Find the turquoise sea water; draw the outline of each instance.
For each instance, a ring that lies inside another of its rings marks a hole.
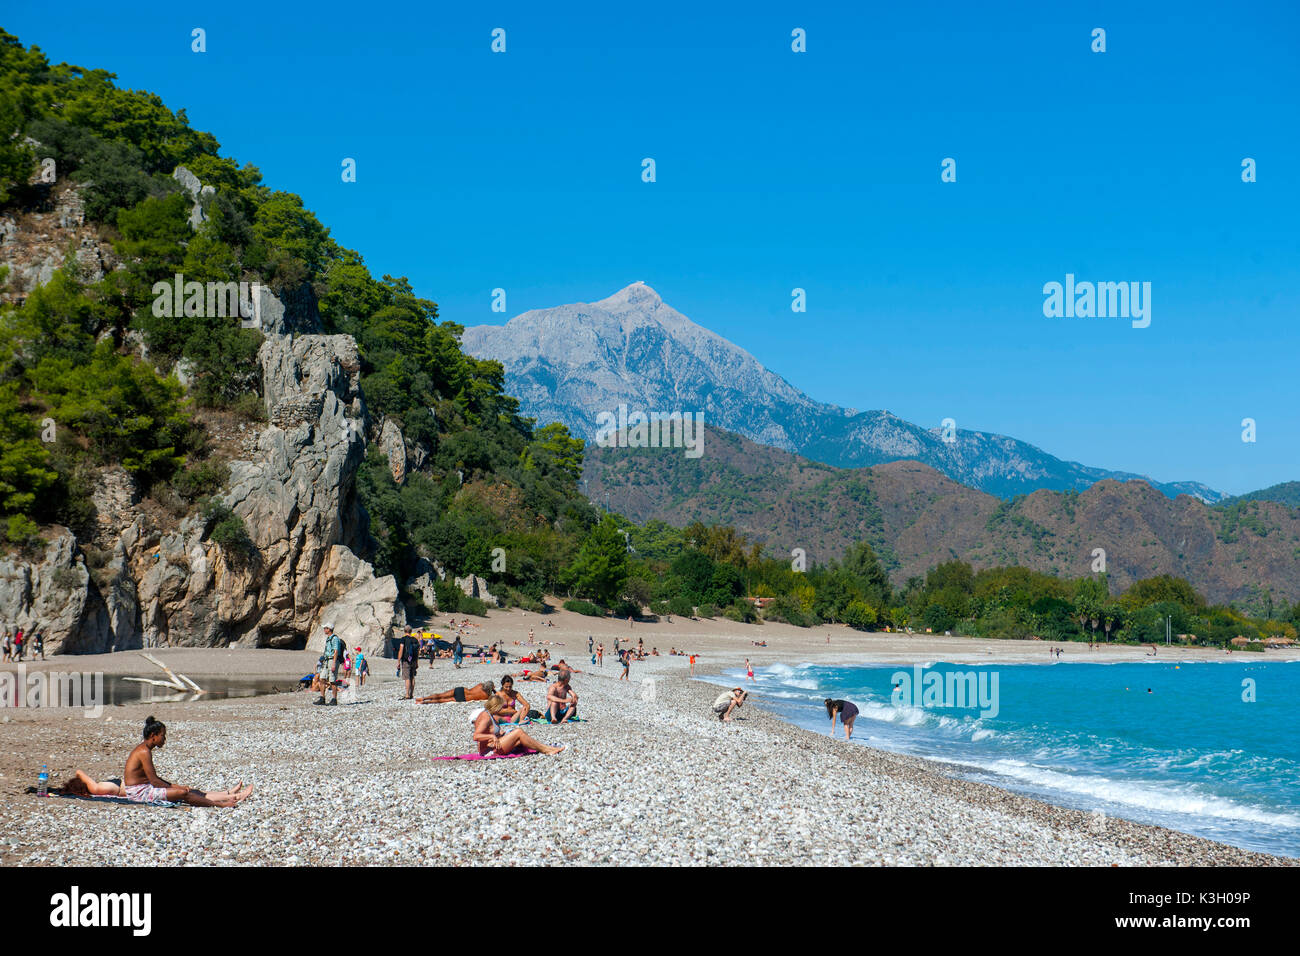
[[[858,667],[778,664],[755,670],[757,684],[747,684],[762,706],[805,728],[828,732],[830,722],[822,702],[827,697],[851,699],[860,709],[852,742],[956,764],[953,772],[1061,805],[1164,826],[1247,848],[1300,858],[1300,662],[1226,661],[1216,662],[1081,663],[976,665],[933,663],[918,671],[907,665]],[[923,686],[972,672],[990,693],[996,676],[996,705],[955,707],[956,699],[915,697],[910,685]],[[709,680],[733,686],[746,683],[742,669]],[[894,692],[900,675],[906,675],[902,696]]]

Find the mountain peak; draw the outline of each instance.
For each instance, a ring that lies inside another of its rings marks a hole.
[[[656,291],[642,281],[638,280],[595,304],[604,307],[625,305],[653,309],[663,304],[663,300]]]

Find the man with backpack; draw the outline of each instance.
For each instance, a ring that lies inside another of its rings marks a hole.
[[[419,640],[413,635],[411,626],[407,626],[403,637],[399,640],[397,649],[399,666],[399,674],[405,683],[405,695],[402,699],[409,700],[413,698],[415,676],[417,671],[420,651]]]
[[[338,671],[341,666],[345,650],[344,642],[335,634],[331,625],[324,625],[325,643],[324,652],[319,660],[320,670],[321,695],[313,704],[320,705],[337,706],[338,688]],[[332,692],[332,699],[327,703],[323,695],[327,686]]]

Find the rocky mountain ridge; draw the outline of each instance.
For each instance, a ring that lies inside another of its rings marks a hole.
[[[703,412],[707,424],[738,433],[751,440],[839,467],[861,467],[901,460],[919,460],[962,484],[1005,498],[1039,489],[1081,490],[1102,479],[1146,481],[1170,497],[1186,492],[1213,504],[1224,495],[1198,482],[1161,483],[1137,474],[1109,471],[1059,459],[1025,442],[1005,436],[957,428],[947,435],[942,427],[924,428],[882,410],[856,411],[816,401],[761,364],[751,354],[676,311],[645,283],[637,282],[598,302],[573,304],[523,313],[502,326],[467,327],[462,342],[469,354],[501,361],[505,367],[507,389],[520,399],[523,411],[541,422],[560,421],[583,438],[595,438],[598,413],[615,411],[620,404],[647,412]]]

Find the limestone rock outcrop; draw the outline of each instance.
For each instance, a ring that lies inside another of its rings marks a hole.
[[[139,496],[127,473],[109,470],[94,495],[98,518],[93,576],[72,532],[63,532],[50,543],[39,565],[12,558],[0,561],[0,622],[11,626],[41,624],[50,653],[82,653],[166,645],[320,647],[322,625],[328,623],[352,646],[380,656],[406,619],[394,577],[377,575],[364,557],[369,539],[368,522],[356,496],[355,477],[366,452],[367,413],[360,387],[361,358],[350,335],[272,334],[267,336],[258,354],[268,425],[246,443],[247,459],[231,462],[228,486],[217,497],[224,510],[192,515],[166,531],[150,530],[148,519],[133,507]],[[293,322],[311,327],[315,301],[308,295],[291,310],[271,309],[280,318],[296,310]],[[230,514],[241,520],[248,540],[241,540]]]
[[[486,581],[479,576],[471,574],[465,577],[456,577],[453,582],[468,596],[480,599],[491,606],[500,606],[497,598],[489,592]]]

